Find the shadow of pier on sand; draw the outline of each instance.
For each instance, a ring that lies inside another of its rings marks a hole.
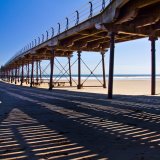
[[[13,105],[12,109],[8,110],[8,115],[1,119],[0,128],[1,135],[0,140],[4,143],[0,143],[0,158],[13,159],[17,156],[20,159],[76,159],[101,159],[116,160],[120,159],[127,160],[137,160],[141,159],[148,160],[160,160],[160,134],[159,130],[160,124],[160,98],[152,96],[128,96],[116,95],[114,100],[107,100],[106,95],[100,94],[85,93],[57,90],[49,92],[47,90],[22,87],[11,87],[7,85],[0,84],[4,94],[20,103]],[[14,148],[9,146],[9,144],[13,144]]]

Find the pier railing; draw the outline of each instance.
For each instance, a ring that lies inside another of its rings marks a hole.
[[[51,27],[42,34],[36,38],[26,45],[11,58],[6,64],[10,63],[12,61],[17,57],[22,55],[35,47],[39,46],[40,45],[66,31],[89,19],[90,19],[99,14],[113,1],[111,0],[90,0],[89,2],[85,4],[68,16],[66,18],[62,19],[61,23],[59,22],[55,25]]]

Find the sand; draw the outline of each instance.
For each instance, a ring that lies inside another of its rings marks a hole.
[[[46,160],[50,159],[65,160],[138,160],[160,160],[160,100],[159,96],[146,96],[149,88],[149,81],[115,81],[114,90],[119,95],[115,95],[113,100],[108,100],[106,94],[99,93],[102,92],[106,93],[106,89],[94,88],[85,88],[81,90],[78,90],[73,87],[67,90],[67,88],[55,89],[52,92],[45,89],[24,87],[9,84],[0,82],[0,159],[7,160],[15,160],[19,159],[34,160]],[[143,94],[138,96],[128,94]]]
[[[151,93],[151,81],[147,79],[145,81],[145,79],[143,80],[114,80],[114,86],[113,93],[117,95],[150,95]],[[55,87],[55,89],[65,90],[72,91],[84,92],[93,93],[97,93],[102,94],[100,93],[107,94],[108,90],[108,86],[105,90],[102,86],[98,81],[94,80],[90,80],[86,81],[82,89],[78,90],[74,82],[73,83],[73,87],[69,87],[68,85],[70,84],[66,83],[65,87]],[[160,95],[160,79],[157,79],[156,84],[156,94],[159,95]],[[43,83],[39,86],[34,86],[37,88],[41,88],[48,89],[48,83]],[[23,86],[30,86],[25,84],[27,83],[24,83]],[[88,87],[89,86],[100,86],[98,87]],[[78,82],[75,79],[76,83]],[[108,82],[105,83],[108,85]],[[19,84],[16,85],[20,85],[20,82]],[[86,85],[87,87],[85,87]]]

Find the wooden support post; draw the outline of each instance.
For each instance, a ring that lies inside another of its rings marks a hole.
[[[6,70],[6,81],[8,81],[8,70]]]
[[[150,37],[149,38],[150,42],[151,40],[151,95],[155,95],[156,93],[156,54],[155,41],[158,39],[156,37],[152,36]]]
[[[36,81],[37,85],[39,81],[39,76],[38,69],[39,67],[38,66],[39,64],[37,60],[36,62]]]
[[[78,82],[77,89],[81,89],[82,85],[81,87],[81,51],[78,51]]]
[[[53,86],[53,78],[54,64],[54,56],[55,58],[54,52],[54,48],[51,52],[50,66],[50,79],[49,90],[52,90]]]
[[[29,60],[27,66],[28,67],[27,72],[27,79],[26,83],[29,84],[30,74],[29,76],[30,71],[29,73],[30,70],[29,65]]]
[[[30,87],[33,87],[34,79],[34,74],[33,76],[34,72],[34,55],[32,58],[32,65],[31,74],[31,78],[30,82],[31,80]]]
[[[8,68],[8,82],[10,82],[10,70]]]
[[[108,99],[112,99],[113,93],[113,81],[114,67],[114,56],[115,42],[115,34],[116,33],[112,32],[110,34],[110,59],[109,70],[109,74],[108,89]]]
[[[10,82],[10,69],[8,69],[9,75],[8,82]],[[1,76],[2,76],[2,72],[1,71]],[[1,78],[2,78],[2,77],[1,77]]]
[[[15,84],[17,84],[17,66],[16,64],[15,73]]]
[[[13,69],[11,69],[11,83],[13,83]]]
[[[15,69],[13,69],[13,76],[12,74],[13,79],[12,82],[14,82],[14,77]]]
[[[70,86],[72,86],[72,78],[71,65],[71,57],[69,55],[68,59],[69,69],[69,76],[70,80],[69,78],[70,82]]]
[[[6,81],[8,81],[8,70],[6,70]]]
[[[23,85],[24,77],[24,62],[22,60],[22,66],[21,79],[21,87]]]
[[[40,79],[40,83],[42,83],[42,74],[41,65],[41,61],[39,61],[39,67]]]
[[[17,74],[18,80],[18,84],[20,82],[20,78],[19,80],[20,76],[20,66],[18,66],[18,70]]]
[[[102,58],[102,63],[103,77],[103,88],[106,88],[106,80],[105,67],[105,52],[101,52]]]

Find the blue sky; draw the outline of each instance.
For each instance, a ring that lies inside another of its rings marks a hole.
[[[1,34],[0,43],[0,65],[3,65],[10,58],[19,50],[24,46],[36,38],[43,33],[52,26],[56,26],[58,21],[65,23],[65,17],[69,15],[79,8],[85,4],[87,0],[0,0],[0,36]],[[150,42],[147,38],[139,40],[117,44],[116,43],[115,62],[115,74],[150,74],[151,57],[150,50]],[[96,53],[82,53],[82,56],[88,63],[93,69],[95,64],[100,57],[100,55]],[[160,52],[159,41],[157,41],[156,51],[157,57],[157,73],[160,74]],[[106,57],[106,71],[108,74],[109,55],[107,52]],[[73,60],[77,55],[75,52]],[[101,72],[98,68],[97,73]],[[74,69],[74,74],[77,71]],[[87,73],[87,70],[83,71]]]

